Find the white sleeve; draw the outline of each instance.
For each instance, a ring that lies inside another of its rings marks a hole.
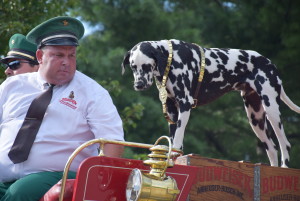
[[[114,104],[108,92],[104,88],[100,93],[94,94],[93,100],[88,103],[86,118],[91,130],[94,134],[96,138],[103,138],[111,140],[117,140],[124,141],[124,137],[123,126],[122,121]]]
[[[3,118],[3,108],[5,101],[5,92],[4,90],[5,86],[5,82],[3,82],[0,86],[0,125],[2,124]]]

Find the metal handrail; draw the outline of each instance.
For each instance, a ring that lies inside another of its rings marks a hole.
[[[61,186],[61,190],[60,194],[59,201],[63,201],[63,197],[65,192],[65,186],[67,178],[68,173],[72,162],[75,157],[77,156],[80,151],[89,146],[94,144],[99,143],[100,145],[100,149],[99,156],[105,156],[104,153],[104,145],[107,144],[113,144],[126,146],[133,147],[141,148],[145,148],[149,149],[153,147],[155,145],[140,143],[131,142],[121,141],[109,140],[102,138],[98,138],[100,139],[95,139],[88,141],[84,143],[75,150],[68,159],[68,160],[65,166],[62,179]],[[178,153],[182,155],[183,153],[182,151],[178,149],[172,148],[172,151]],[[164,136],[163,136],[158,139],[164,138],[168,138],[170,137]],[[157,144],[157,143],[158,142],[154,143]]]

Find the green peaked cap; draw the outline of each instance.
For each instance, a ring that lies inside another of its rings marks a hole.
[[[30,61],[32,61],[32,63],[38,64],[36,57],[36,53],[37,47],[36,45],[28,41],[24,35],[18,33],[11,36],[11,37],[9,41],[9,49],[10,49],[5,58],[1,59],[1,62],[5,64],[11,59],[24,59]]]
[[[64,45],[69,46],[78,46],[78,40],[83,37],[84,31],[84,26],[80,21],[75,18],[70,17],[66,16],[58,16],[60,17],[55,17],[48,20],[42,23],[34,28],[28,33],[26,37],[28,41],[34,43],[40,48],[47,45],[58,46]]]

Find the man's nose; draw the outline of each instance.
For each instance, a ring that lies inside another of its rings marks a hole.
[[[13,72],[10,68],[6,68],[5,72],[6,76],[10,76],[13,75]]]

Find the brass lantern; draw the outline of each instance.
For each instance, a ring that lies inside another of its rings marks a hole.
[[[170,176],[166,176],[165,172],[168,167],[173,167],[174,165],[173,161],[170,158],[172,148],[170,139],[168,137],[162,136],[156,142],[153,147],[150,148],[151,154],[148,155],[149,159],[143,162],[146,165],[150,165],[151,169],[149,173],[142,172],[138,169],[133,169],[129,177],[126,190],[126,195],[127,201],[174,201],[180,192],[177,186],[176,180]],[[160,139],[165,138],[169,141],[169,147],[162,145],[156,145]]]

